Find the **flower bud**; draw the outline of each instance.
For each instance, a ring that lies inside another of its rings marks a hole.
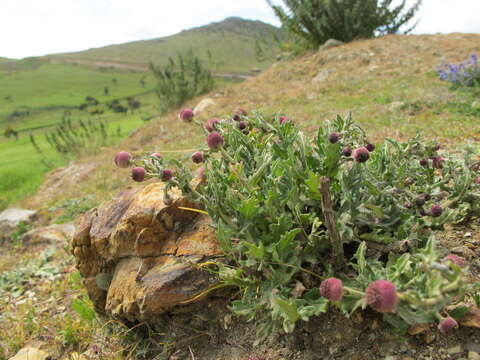
[[[136,167],[132,169],[132,179],[135,181],[139,182],[143,182],[145,178],[146,172],[144,168],[142,167]]]
[[[161,154],[157,152],[155,152],[149,155],[152,157],[154,157],[160,159],[162,158]]]
[[[197,173],[197,177],[203,181],[206,180],[205,169],[205,167],[201,166],[203,167],[198,168]]]
[[[240,121],[237,126],[239,126],[237,127],[241,130],[243,130],[247,128],[247,123],[244,121]]]
[[[353,156],[356,161],[360,163],[366,162],[369,159],[370,155],[370,154],[367,148],[365,147],[359,147],[361,148],[357,148],[353,153]]]
[[[247,129],[243,129],[242,132],[244,135],[247,135],[251,132]]]
[[[430,209],[430,215],[433,217],[437,217],[441,216],[441,215],[443,211],[442,207],[439,205],[433,205]]]
[[[330,143],[334,144],[338,142],[340,138],[340,135],[338,133],[334,132],[329,135],[329,139],[328,137]]]
[[[287,123],[285,122],[290,122],[291,120],[292,119],[286,116],[280,116],[279,119],[279,123],[282,124]]]
[[[214,131],[209,134],[207,138],[207,144],[210,149],[216,149],[223,144],[224,140],[223,136],[219,133]]]
[[[442,259],[445,262],[450,261],[458,266],[462,268],[465,267],[465,259],[457,255],[453,254],[450,254],[448,255]]]
[[[130,153],[123,151],[118,153],[117,154],[114,159],[114,162],[116,166],[121,168],[125,168],[129,167],[131,160],[132,157]]]
[[[426,159],[421,159],[419,162],[421,166],[425,167],[428,166],[428,160]]]
[[[186,122],[190,122],[193,120],[194,114],[192,110],[187,108],[188,109],[184,109],[180,111],[179,117],[182,121]]]
[[[352,155],[352,151],[351,148],[347,147],[345,147],[342,151],[342,155],[346,157],[350,157]]]
[[[233,114],[232,118],[234,121],[238,121],[240,120],[242,116],[247,116],[247,112],[244,109],[240,108]]]
[[[477,176],[475,183],[478,185],[480,185],[480,175],[478,178]]]
[[[333,302],[338,301],[342,298],[343,294],[343,284],[341,280],[336,278],[329,278],[321,282],[320,288],[320,292],[321,296],[322,296]]]
[[[375,145],[371,143],[369,143],[364,147],[370,152],[374,151],[375,147]]]
[[[424,205],[426,201],[424,195],[422,195],[418,196],[415,200],[415,204],[420,207]]]
[[[173,176],[173,174],[172,170],[168,169],[164,169],[161,173],[161,180],[165,182],[171,180]]]
[[[204,126],[205,129],[209,132],[211,132],[215,130],[217,124],[219,124],[219,119],[215,118],[211,118],[213,119],[209,119]]]
[[[445,161],[445,159],[443,157],[439,156],[432,158],[432,164],[433,168],[437,169],[441,169],[443,168],[443,164]]]
[[[204,157],[202,153],[200,152],[196,152],[194,153],[193,153],[191,158],[194,163],[200,163],[204,162]]]
[[[375,310],[379,312],[386,313],[395,311],[398,300],[398,298],[395,285],[389,281],[385,280],[378,280],[371,283],[367,288],[365,293],[366,299],[367,304]]]
[[[451,317],[447,317],[443,319],[442,319],[438,326],[439,331],[444,334],[454,328],[458,328],[458,323]]]

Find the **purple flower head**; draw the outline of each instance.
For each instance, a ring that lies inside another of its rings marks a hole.
[[[478,185],[480,185],[480,175],[478,178],[477,176],[475,183]]]
[[[420,207],[424,205],[426,201],[424,195],[422,195],[418,196],[415,200],[415,204]]]
[[[366,299],[367,304],[375,310],[379,312],[386,313],[395,311],[398,300],[398,298],[395,285],[389,281],[385,280],[378,280],[371,283],[367,288],[365,293]]]
[[[433,160],[432,164],[433,168],[438,169],[439,169],[443,168],[443,164],[445,160],[444,158],[440,156],[437,156],[432,159]]]
[[[336,278],[329,278],[321,282],[320,288],[320,292],[321,296],[322,296],[333,302],[338,301],[342,298],[343,294],[343,284],[341,280]]]
[[[171,180],[173,176],[173,171],[169,169],[164,169],[161,173],[161,180],[165,182]]]
[[[286,116],[280,116],[279,119],[279,123],[282,124],[287,123],[285,122],[290,122],[291,120],[292,119]]]
[[[441,216],[441,215],[443,211],[442,207],[439,205],[433,205],[430,209],[430,215],[433,217],[437,217]]]
[[[161,154],[157,152],[155,152],[149,155],[152,157],[154,157],[160,159],[162,158]]]
[[[340,138],[340,135],[338,133],[334,132],[330,134],[328,138],[330,143],[334,144],[338,142]]]
[[[213,119],[210,119],[205,123],[204,128],[209,132],[211,132],[215,130],[216,126],[220,122],[219,119],[215,118],[211,118]]]
[[[182,121],[187,122],[191,122],[193,119],[194,115],[193,110],[187,108],[180,111],[179,117]]]
[[[441,259],[445,262],[450,261],[458,266],[462,268],[465,267],[465,259],[457,255],[453,254],[450,254]]]
[[[191,158],[194,163],[200,163],[204,162],[204,156],[202,152],[197,152],[193,153]]]
[[[345,147],[342,151],[342,155],[346,157],[350,157],[352,155],[352,151],[351,148],[347,147]]]
[[[118,153],[117,153],[114,159],[114,162],[116,166],[121,168],[125,168],[129,167],[131,160],[132,157],[130,153],[123,151]]]
[[[374,151],[375,147],[375,145],[371,143],[369,143],[364,147],[370,152]]]
[[[451,330],[451,329],[458,328],[458,323],[451,317],[447,317],[443,319],[442,319],[438,326],[439,331],[444,334]]]
[[[244,135],[248,135],[250,131],[247,129],[243,129],[242,132]]]
[[[422,159],[419,161],[420,165],[425,167],[428,166],[428,160],[426,159]]]
[[[232,117],[233,120],[238,121],[240,120],[242,116],[247,116],[247,112],[242,108],[241,108],[236,111],[235,112]]]
[[[366,147],[359,147],[361,148],[357,148],[353,153],[353,156],[356,161],[360,163],[366,162],[369,158],[370,157],[370,153]]]
[[[243,130],[247,128],[247,123],[244,121],[239,121],[237,125],[240,130]]]
[[[139,182],[143,182],[145,178],[146,172],[144,168],[142,167],[136,167],[132,169],[132,179],[135,181]]]
[[[223,144],[224,140],[223,136],[219,133],[215,131],[209,134],[207,138],[207,144],[210,149],[216,149]]]

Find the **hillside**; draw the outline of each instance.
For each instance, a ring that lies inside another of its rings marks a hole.
[[[280,30],[274,26],[258,21],[254,21],[237,18],[228,18],[223,21],[183,31],[177,34],[167,37],[133,42],[90,49],[85,51],[50,55],[45,58],[52,62],[78,63],[87,65],[112,66],[136,69],[146,69],[149,62],[153,62],[157,64],[166,64],[169,57],[174,56],[178,52],[183,52],[193,49],[196,54],[209,63],[215,72],[236,72],[247,73],[252,69],[258,68],[262,69],[267,67],[272,61],[258,62],[255,56],[255,41],[258,39],[264,48],[269,48],[269,54],[271,58],[275,57],[278,46],[273,42],[272,32],[280,37]],[[211,52],[211,58],[207,53],[207,49]]]
[[[132,330],[113,321],[108,324],[102,319],[91,319],[92,307],[70,254],[63,243],[57,248],[52,260],[32,261],[33,253],[39,254],[43,244],[34,243],[24,248],[13,243],[0,255],[0,270],[11,270],[7,275],[29,290],[19,298],[13,298],[14,285],[0,301],[0,309],[4,315],[0,324],[0,347],[4,348],[3,357],[7,359],[32,340],[42,340],[54,358],[78,358],[101,355],[107,359],[116,359],[123,354],[129,359],[163,357],[161,351],[171,347],[178,351],[169,359],[244,360],[248,359],[271,360],[284,359],[401,360],[424,359],[438,360],[467,358],[468,352],[480,353],[480,336],[478,329],[462,327],[446,335],[440,334],[434,327],[421,329],[413,335],[401,335],[394,333],[381,316],[370,311],[360,311],[347,320],[336,311],[302,324],[291,336],[282,334],[254,346],[256,325],[233,317],[226,307],[217,307],[217,299],[203,307],[220,318],[216,323],[208,317],[190,316],[187,305],[169,318],[171,329],[167,332],[149,328]],[[338,114],[352,113],[353,119],[368,131],[370,141],[378,144],[386,138],[405,139],[419,134],[429,139],[435,139],[448,149],[458,149],[468,142],[480,145],[480,109],[477,98],[466,92],[452,91],[446,82],[439,81],[436,70],[443,61],[461,62],[471,53],[480,53],[480,35],[464,34],[444,35],[393,35],[371,40],[363,40],[321,51],[310,53],[298,58],[274,63],[268,70],[240,84],[230,85],[189,102],[186,106],[193,107],[207,97],[216,103],[195,117],[202,122],[213,117],[230,117],[237,108],[245,108],[248,112],[259,111],[268,116],[278,113],[287,115],[309,134],[315,133],[321,123],[334,118]],[[63,168],[50,172],[38,192],[17,205],[27,208],[39,209],[41,224],[71,221],[87,210],[129,188],[140,188],[146,185],[132,182],[129,170],[115,168],[113,159],[118,150],[127,150],[137,154],[159,152],[166,158],[172,157],[189,162],[192,152],[205,146],[205,136],[194,123],[187,124],[178,120],[179,108],[146,123],[117,146],[105,148],[96,154],[85,156]],[[478,281],[479,268],[478,250],[480,227],[476,223],[456,225],[438,234],[442,246],[461,250],[468,254],[472,279]],[[53,279],[33,276],[45,264]],[[18,269],[20,250],[27,267]],[[206,323],[212,324],[205,328],[196,325]],[[89,257],[88,247],[84,247],[85,255]]]
[[[451,35],[391,36],[370,40],[364,40],[311,54],[289,61],[275,63],[271,68],[256,77],[237,85],[230,86],[217,93],[215,99],[216,104],[200,115],[197,120],[204,121],[213,116],[227,116],[241,106],[249,111],[258,110],[269,113],[279,112],[291,116],[305,131],[314,132],[318,124],[339,114],[352,113],[355,120],[368,129],[374,141],[388,137],[404,139],[419,133],[448,144],[467,140],[480,141],[480,111],[472,106],[475,99],[465,94],[450,91],[447,84],[439,80],[435,70],[444,61],[461,62],[472,52],[480,52],[480,35],[452,34]],[[201,132],[194,126],[187,126],[177,121],[177,109],[140,129],[130,138],[124,142],[121,148],[143,151],[168,151],[194,148],[203,141]],[[118,148],[107,151],[101,156],[85,159],[85,163],[96,163],[96,171],[89,173],[85,181],[68,187],[68,192],[58,196],[58,200],[66,197],[76,198],[92,192],[103,198],[108,197],[121,188],[131,184],[126,174],[121,171],[112,172],[110,180],[116,185],[108,194],[95,187],[100,178],[112,167],[111,159]],[[28,203],[37,205],[43,201],[42,191]],[[202,99],[196,99],[186,106],[193,106]],[[187,149],[184,157],[189,158]]]

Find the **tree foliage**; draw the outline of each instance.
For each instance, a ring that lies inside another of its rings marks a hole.
[[[271,0],[266,0],[282,23],[285,28],[296,37],[302,39],[307,47],[317,47],[329,39],[335,39],[346,42],[361,38],[371,38],[378,35],[394,34],[399,32],[402,27],[412,20],[423,0],[419,0],[410,8],[406,10],[406,1],[404,0],[397,6],[392,6],[393,0],[282,0],[284,5],[274,5]],[[415,28],[416,24],[406,29],[404,33],[411,32]]]
[[[187,100],[208,92],[214,87],[214,80],[211,71],[205,68],[200,59],[194,55],[192,50],[184,54],[178,53],[176,62],[171,58],[166,66],[162,68],[151,63],[150,68],[157,80],[156,92],[160,100],[160,106],[163,111],[180,106]]]

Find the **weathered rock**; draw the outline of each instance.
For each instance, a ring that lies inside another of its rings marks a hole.
[[[51,356],[47,351],[41,349],[45,345],[40,342],[35,342],[30,344],[19,350],[17,354],[8,360],[48,360]]]
[[[10,208],[5,210],[0,213],[0,239],[4,239],[8,237],[9,234],[17,228],[20,223],[30,224],[36,217],[37,212],[33,210],[29,210],[14,208]]]
[[[328,39],[324,44],[319,47],[319,50],[323,50],[328,49],[330,48],[339,46],[344,44],[344,42],[334,39]]]
[[[26,233],[22,236],[22,242],[30,244],[28,245],[45,243],[52,244],[61,244],[68,241],[73,237],[75,230],[75,226],[71,223],[64,224],[54,224],[49,226],[37,228],[30,231]]]
[[[321,71],[311,80],[315,83],[320,83],[324,82],[328,80],[331,74],[331,73],[329,70],[325,69]]]
[[[167,205],[163,202],[163,184],[151,184],[140,190],[127,190],[110,202],[88,212],[77,227],[76,232],[71,242],[71,250],[76,259],[78,268],[84,279],[84,283],[91,298],[97,309],[117,318],[133,321],[151,321],[158,315],[175,306],[190,303],[201,299],[216,282],[216,278],[209,273],[200,269],[199,264],[210,258],[220,256],[221,252],[211,227],[209,217],[180,207],[195,207],[177,192],[173,192],[171,204]]]
[[[196,115],[202,112],[203,112],[209,107],[216,104],[216,102],[211,98],[206,98],[202,100],[195,106],[194,110],[193,110]]]

